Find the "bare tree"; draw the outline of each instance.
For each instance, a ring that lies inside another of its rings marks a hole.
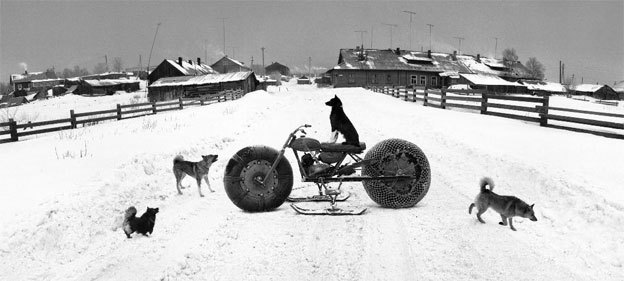
[[[511,66],[516,62],[518,61],[518,56],[514,48],[508,49],[510,48],[508,48],[503,51],[503,62],[506,66],[510,67]]]
[[[113,62],[113,71],[116,72],[121,72],[122,70],[123,65],[121,57],[114,57]]]
[[[99,74],[107,72],[107,67],[105,63],[99,63],[95,65],[93,72],[95,74]]]
[[[12,89],[9,84],[0,82],[0,95],[2,95],[10,93],[12,90]]]
[[[532,77],[541,80],[543,80],[545,76],[544,71],[545,73],[545,68],[542,63],[538,61],[535,57],[530,57],[526,63],[526,65],[525,65],[529,71]]]
[[[82,68],[76,65],[73,69],[65,68],[62,73],[62,77],[67,78],[75,77],[79,77],[89,75],[88,69]]]

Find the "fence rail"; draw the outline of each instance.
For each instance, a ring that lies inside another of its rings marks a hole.
[[[430,89],[423,87],[417,87],[409,89],[402,87],[368,87],[371,91],[388,95],[411,102],[422,102],[423,106],[445,109],[451,107],[479,111],[481,114],[514,119],[537,123],[541,126],[593,134],[613,138],[624,139],[624,114],[619,114],[549,106],[549,97],[529,97],[505,95],[478,90],[464,90]],[[586,118],[562,115],[568,113],[588,115]],[[623,119],[615,121],[598,120],[600,117],[617,118]],[[561,122],[565,124],[550,124],[549,120]],[[580,128],[573,125],[591,126],[588,128]],[[553,114],[552,111],[559,111],[563,114]]]
[[[162,112],[173,110],[180,110],[190,106],[202,106],[241,98],[244,94],[242,90],[227,90],[219,94],[196,98],[180,98],[175,101],[151,102],[122,105],[118,104],[115,109],[75,113],[73,109],[70,112],[70,118],[59,119],[35,122],[27,122],[18,124],[12,118],[7,122],[0,123],[0,136],[9,135],[9,138],[0,139],[0,143],[14,142],[19,140],[20,137],[46,133],[77,128],[78,125],[86,126],[87,124],[110,120],[120,120],[140,117],[148,115],[153,115]],[[52,125],[63,125],[59,126],[49,127]]]

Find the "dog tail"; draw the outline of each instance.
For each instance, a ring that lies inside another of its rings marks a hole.
[[[184,161],[184,157],[182,155],[178,155],[173,159],[173,163],[175,164],[179,162]]]
[[[136,217],[137,211],[137,210],[134,206],[130,206],[125,212],[124,217],[124,222],[126,222],[131,218],[132,218]]]
[[[480,181],[480,188],[481,192],[484,192],[486,190],[486,186],[489,186],[489,190],[492,191],[493,191],[494,186],[495,186],[493,181],[491,178],[487,177],[483,177]]]

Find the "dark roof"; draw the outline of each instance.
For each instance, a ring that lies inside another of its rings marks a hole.
[[[332,70],[351,69],[376,70],[395,70],[418,71],[443,73],[444,72],[467,73],[471,72],[467,68],[457,61],[453,60],[451,55],[439,53],[431,53],[430,57],[428,52],[421,52],[402,50],[393,50],[387,49],[383,50],[373,49],[365,49],[363,52],[359,49],[341,49],[338,64]]]
[[[237,60],[231,58],[227,56],[225,56],[219,60],[211,65],[211,67],[216,68],[214,67],[224,60],[230,62],[233,64],[237,65],[241,68],[246,70],[250,70],[251,72],[251,68],[247,66],[243,65],[245,64]]]
[[[277,62],[275,62],[265,67],[265,69],[278,68],[284,68],[289,69],[288,67],[284,65]]]

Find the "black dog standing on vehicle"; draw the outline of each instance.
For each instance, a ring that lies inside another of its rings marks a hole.
[[[332,139],[334,142],[337,138],[337,133],[339,132],[344,135],[345,141],[343,144],[358,146],[360,145],[359,136],[355,128],[349,119],[346,115],[343,109],[341,100],[336,96],[324,104],[332,107],[330,115],[330,119],[331,129],[334,135]]]
[[[151,234],[155,225],[155,221],[156,215],[159,211],[159,208],[147,208],[146,212],[140,217],[136,217],[137,212],[136,208],[132,206],[126,210],[122,227],[128,239],[132,237],[129,235],[135,232],[148,236],[148,233]]]

